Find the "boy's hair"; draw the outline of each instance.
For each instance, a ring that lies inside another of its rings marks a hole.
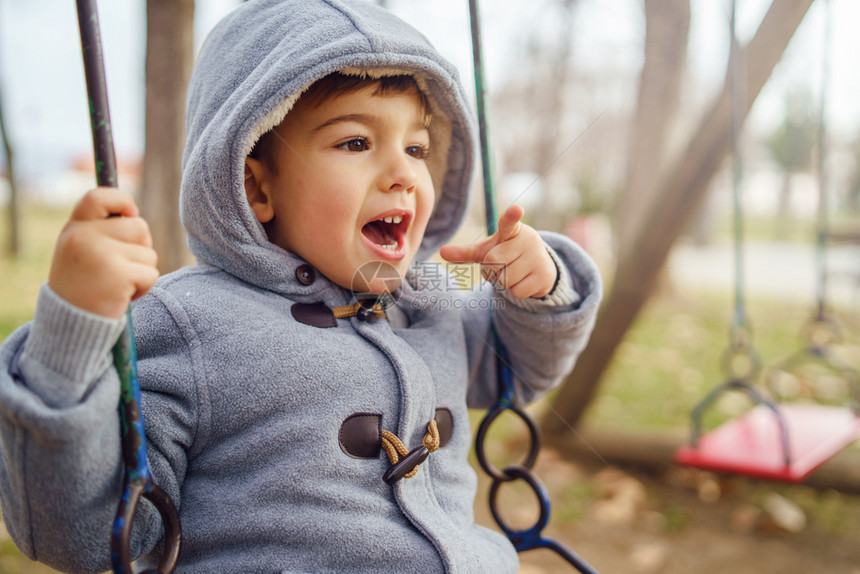
[[[416,80],[413,76],[406,74],[376,77],[365,75],[354,75],[334,72],[316,81],[300,96],[300,100],[317,107],[330,98],[355,92],[369,86],[377,85],[373,95],[385,96],[391,94],[404,94],[412,92],[418,96],[424,125],[429,128],[431,117],[431,108],[429,100],[425,93],[421,90]],[[275,145],[274,128],[261,136],[248,155],[251,157],[271,164],[272,153]],[[270,165],[271,169],[278,166]]]

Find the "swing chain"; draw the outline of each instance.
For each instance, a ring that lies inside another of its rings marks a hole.
[[[533,471],[541,446],[540,428],[532,415],[524,409],[514,395],[513,388],[512,370],[507,360],[507,352],[496,336],[495,347],[497,354],[497,364],[499,371],[500,397],[496,403],[487,413],[481,422],[475,440],[476,456],[480,466],[492,481],[489,494],[489,507],[494,520],[518,552],[542,548],[553,551],[583,574],[598,574],[593,568],[574,552],[559,542],[543,536],[543,531],[549,521],[550,509],[550,496],[545,486]],[[489,429],[494,421],[506,411],[510,411],[518,416],[526,425],[529,431],[529,450],[521,463],[509,465],[499,469],[489,461],[486,451],[486,440]],[[527,529],[515,530],[504,520],[499,509],[498,494],[501,484],[522,479],[531,489],[539,502],[540,514],[534,525]]]
[[[750,326],[734,323],[730,330],[730,340],[728,348],[724,351],[721,363],[723,371],[728,379],[733,380],[747,382],[754,380],[761,370],[761,357],[752,343],[752,332]]]
[[[181,529],[178,511],[170,498],[154,482],[147,463],[146,444],[141,408],[140,387],[137,375],[136,354],[130,308],[126,313],[127,322],[126,327],[113,349],[114,363],[120,383],[120,399],[119,410],[122,435],[122,452],[125,470],[123,492],[112,528],[110,546],[113,571],[124,574],[133,572],[130,544],[132,524],[140,497],[149,500],[161,516],[165,531],[165,545],[162,557],[156,570],[149,570],[144,573],[170,574],[175,569],[181,544]],[[77,10],[91,123],[96,170],[97,185],[118,188],[115,150],[112,137],[105,72],[96,0],[77,0]]]
[[[177,564],[182,538],[181,524],[177,508],[171,499],[154,481],[147,462],[146,443],[141,407],[140,387],[137,375],[136,354],[131,313],[127,312],[127,330],[113,348],[114,364],[121,382],[120,419],[122,434],[122,451],[125,468],[123,494],[117,509],[111,535],[110,547],[113,570],[118,574],[129,574],[133,573],[131,550],[131,530],[137,507],[141,498],[148,500],[160,514],[165,530],[165,541],[164,550],[157,569],[144,571],[140,574],[169,574],[173,572]]]
[[[802,331],[804,340],[810,353],[817,356],[825,356],[829,347],[833,345],[838,345],[842,340],[842,334],[840,326],[834,319],[825,315],[821,315],[815,317],[804,326]]]
[[[542,532],[548,521],[550,500],[546,488],[532,471],[540,448],[540,434],[538,425],[532,416],[524,410],[514,396],[511,366],[507,360],[507,353],[498,336],[494,328],[492,347],[496,352],[500,394],[496,404],[487,412],[478,430],[475,444],[478,461],[482,468],[492,479],[489,504],[494,519],[518,552],[539,548],[553,550],[583,574],[598,574],[595,570],[571,550],[558,542],[543,537]],[[484,81],[478,0],[469,0],[469,8],[477,106],[487,234],[492,235],[496,230],[495,194],[493,184],[486,109],[484,103]],[[522,464],[508,466],[500,470],[489,462],[485,450],[486,435],[493,421],[506,410],[512,411],[526,423],[530,433],[530,449]],[[540,505],[540,518],[530,529],[519,531],[512,530],[498,513],[497,496],[501,484],[518,479],[524,480],[531,488],[537,497]]]

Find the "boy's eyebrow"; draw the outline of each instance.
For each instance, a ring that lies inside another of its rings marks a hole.
[[[355,114],[347,114],[329,119],[312,129],[311,134],[316,133],[332,125],[335,125],[339,123],[354,122],[364,124],[372,127],[376,127],[381,123],[378,117],[371,114],[365,114],[357,113]],[[427,127],[422,121],[416,121],[415,124],[416,128],[427,129]]]
[[[373,126],[379,123],[378,119],[371,115],[365,114],[345,114],[347,115],[338,116],[327,120],[318,126],[312,129],[311,132],[315,133],[320,131],[327,127],[340,123],[353,122],[360,123]]]

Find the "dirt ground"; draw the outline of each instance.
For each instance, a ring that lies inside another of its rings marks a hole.
[[[724,479],[705,472],[674,468],[655,470],[591,466],[562,460],[546,446],[535,469],[546,484],[553,499],[552,516],[544,535],[565,543],[602,574],[860,574],[860,497],[819,491],[806,487],[775,485],[733,477]],[[514,528],[526,529],[535,522],[538,507],[534,496],[520,480],[521,487],[503,486],[499,495],[505,520]],[[522,553],[520,574],[544,574],[576,571],[555,554],[545,549]],[[485,503],[490,481],[485,479],[475,507],[479,523],[495,526]]]

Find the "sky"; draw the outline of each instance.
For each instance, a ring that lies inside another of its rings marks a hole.
[[[77,22],[73,1],[65,0],[0,0],[0,96],[15,149],[17,169],[25,179],[58,169],[71,153],[88,153],[91,144]],[[143,151],[144,116],[145,0],[100,1],[99,6],[112,117],[118,155],[132,157]],[[579,0],[576,10],[573,53],[576,66],[582,69],[603,69],[634,77],[641,63],[644,25],[640,0]],[[856,66],[855,55],[860,53],[860,0],[832,0],[832,19],[828,125],[847,134],[860,132],[860,107],[856,102],[860,89],[860,66]],[[816,0],[757,104],[749,123],[767,128],[779,121],[785,91],[794,85],[806,85],[817,95],[821,81],[824,0]],[[546,14],[554,0],[495,0],[482,3],[486,74],[490,90],[504,82],[515,69],[517,50],[524,50],[524,28],[546,25]],[[471,91],[472,64],[467,2],[463,0],[387,0],[389,8],[423,32],[460,71],[464,82]],[[689,73],[703,101],[717,88],[724,74],[728,42],[729,0],[692,0],[693,13],[689,49]],[[195,45],[199,47],[208,30],[238,4],[238,0],[196,0]],[[771,0],[738,0],[738,33],[742,40],[752,36]]]

